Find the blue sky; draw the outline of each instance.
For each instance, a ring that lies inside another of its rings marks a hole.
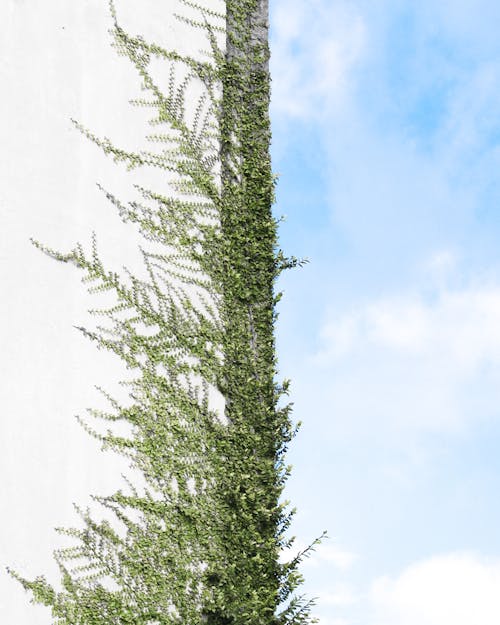
[[[296,530],[302,542],[327,528],[331,538],[304,569],[308,591],[319,596],[317,611],[325,625],[437,625],[499,622],[500,545],[498,492],[500,487],[500,219],[500,43],[498,39],[500,5],[487,1],[322,1],[274,0],[272,13],[274,166],[280,176],[276,214],[288,216],[281,228],[281,243],[289,253],[309,257],[311,264],[284,277],[278,340],[283,375],[292,377],[296,417],[304,422],[290,457],[296,468],[288,492],[298,507]]]

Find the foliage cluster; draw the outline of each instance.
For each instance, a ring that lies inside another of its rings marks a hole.
[[[135,66],[148,97],[133,103],[153,109],[151,141],[158,150],[130,152],[74,123],[101,150],[130,167],[155,167],[170,175],[171,194],[137,186],[138,200],[125,203],[109,191],[102,189],[123,220],[135,225],[150,247],[141,249],[148,278],[143,280],[128,270],[123,276],[104,267],[94,238],[89,253],[79,243],[70,253],[61,253],[34,240],[34,244],[56,260],[73,263],[82,270],[91,292],[111,291],[116,305],[92,312],[104,318],[106,325],[79,329],[99,347],[114,352],[137,374],[128,384],[131,403],[125,406],[109,395],[110,411],[89,410],[91,415],[112,423],[123,420],[130,426],[131,436],[118,435],[112,428],[103,435],[82,421],[88,431],[109,448],[126,456],[146,480],[143,488],[129,482],[126,489],[93,498],[116,516],[117,524],[95,520],[89,511],[80,511],[84,528],[57,530],[74,538],[75,545],[54,553],[61,571],[62,590],[56,590],[43,576],[31,581],[11,572],[32,595],[34,601],[50,606],[57,625],[164,625],[178,623],[219,625],[296,624],[309,622],[309,602],[294,593],[302,580],[297,568],[307,549],[285,564],[280,557],[291,541],[286,536],[293,513],[280,498],[289,470],[283,457],[294,434],[289,407],[279,402],[288,391],[288,381],[277,385],[274,334],[277,300],[275,281],[283,269],[299,264],[295,258],[286,258],[277,245],[277,221],[272,214],[275,181],[270,160],[268,12],[266,0],[227,0],[221,13],[189,0],[178,0],[186,11],[177,17],[204,31],[210,49],[205,61],[128,34],[120,24],[112,2],[114,47]],[[164,62],[169,87],[161,88],[150,69],[152,60]],[[223,411],[213,405],[214,394],[224,399]],[[225,33],[225,48],[220,47],[220,32]]]

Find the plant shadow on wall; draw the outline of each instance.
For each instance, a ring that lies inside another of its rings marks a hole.
[[[86,430],[107,448],[125,456],[146,484],[140,488],[127,479],[127,490],[93,497],[117,522],[97,521],[89,511],[80,510],[82,529],[57,529],[74,540],[74,545],[54,552],[61,572],[62,590],[57,590],[42,576],[30,581],[13,570],[8,570],[31,594],[34,602],[49,606],[58,625],[160,624],[177,622],[249,625],[255,623],[295,624],[311,622],[311,601],[295,593],[303,579],[297,568],[319,539],[285,563],[280,556],[294,541],[286,535],[294,512],[280,499],[289,470],[284,455],[295,431],[290,418],[291,405],[279,402],[288,393],[289,381],[277,385],[274,328],[279,293],[275,293],[275,280],[284,269],[302,264],[295,257],[287,258],[277,246],[277,222],[272,215],[275,181],[270,164],[268,13],[266,0],[228,0],[221,13],[187,0],[179,0],[183,12],[179,21],[205,34],[210,54],[199,59],[128,34],[119,23],[114,4],[110,4],[115,49],[135,66],[147,96],[133,103],[153,110],[153,133],[146,137],[160,149],[130,152],[74,122],[77,128],[103,151],[131,169],[145,166],[161,170],[169,184],[168,194],[135,185],[137,199],[124,204],[116,195],[100,187],[123,221],[133,223],[150,247],[140,249],[147,278],[143,279],[126,269],[123,276],[104,267],[94,234],[89,252],[80,244],[66,254],[33,240],[34,245],[53,259],[79,267],[91,293],[111,293],[115,304],[89,312],[106,320],[94,329],[78,328],[91,341],[117,355],[137,376],[127,382],[131,403],[125,406],[105,392],[110,412],[90,409],[90,415],[110,423],[130,425],[130,436],[109,430],[103,435],[81,419]],[[168,76],[166,88],[160,87],[151,70],[153,62],[161,62]],[[224,410],[214,407],[214,395],[223,398]]]

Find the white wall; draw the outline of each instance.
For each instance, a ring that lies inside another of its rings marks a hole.
[[[30,605],[23,589],[4,572],[7,565],[32,578],[42,573],[57,584],[58,574],[51,551],[64,543],[52,528],[79,524],[71,502],[87,506],[90,493],[105,494],[121,484],[120,473],[127,470],[127,462],[100,450],[98,443],[90,438],[75,421],[74,414],[85,416],[85,408],[106,405],[92,385],[99,384],[113,392],[124,371],[114,356],[98,350],[72,326],[94,324],[86,309],[97,304],[80,282],[81,273],[73,267],[50,260],[29,244],[30,235],[58,250],[68,251],[77,240],[89,245],[92,230],[96,230],[105,261],[118,269],[124,263],[132,266],[138,257],[130,226],[124,226],[94,184],[97,180],[126,200],[132,181],[149,179],[143,171],[126,173],[124,166],[114,164],[75,130],[69,120],[72,116],[100,135],[132,149],[139,144],[147,128],[148,112],[128,106],[128,99],[141,95],[134,69],[110,47],[108,4],[102,0],[73,2],[22,0],[3,0],[0,4],[0,77],[1,81],[0,116],[0,238],[0,316],[1,381],[0,454],[0,622],[12,625],[45,625],[52,622],[48,608]],[[195,33],[171,19],[176,0],[116,0],[126,30],[170,47],[195,52],[200,46]],[[207,0],[207,6],[221,10],[221,0]]]

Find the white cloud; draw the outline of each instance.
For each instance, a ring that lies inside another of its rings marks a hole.
[[[342,583],[344,584],[336,584],[335,591],[319,593],[317,599],[319,606],[337,606],[339,607],[350,606],[354,604],[358,601],[358,597],[353,588],[348,584]]]
[[[337,568],[344,571],[350,569],[357,558],[356,554],[337,545],[333,544],[321,543],[315,550],[311,557],[306,561],[312,565],[327,563],[331,563]]]
[[[370,594],[375,616],[374,625],[470,625],[476,623],[482,625],[495,625],[500,622],[500,561],[487,561],[473,554],[459,553],[433,557],[411,565],[396,578],[383,577],[376,580],[372,585]]]
[[[451,250],[440,250],[434,254],[425,262],[423,267],[426,273],[437,288],[443,288],[447,283],[456,268],[458,261],[457,255]]]
[[[332,372],[331,395],[335,410],[348,418],[377,417],[395,423],[437,430],[459,428],[471,419],[489,417],[496,412],[500,397],[497,390],[500,377],[500,286],[496,284],[473,284],[459,289],[441,288],[430,297],[420,292],[410,292],[379,298],[345,314],[334,316],[325,324],[321,333],[323,346],[314,359],[317,364],[329,367]],[[439,269],[452,261],[443,254],[432,259]]]
[[[365,27],[362,19],[352,6],[346,3],[317,0],[307,3],[296,0],[281,0],[276,3],[273,20],[272,43],[273,108],[281,113],[299,117],[313,117],[341,99],[347,85],[349,72],[359,58],[362,52],[365,33]]]
[[[304,559],[302,566],[307,566],[316,567],[331,564],[337,569],[345,571],[351,568],[353,564],[357,559],[357,555],[350,551],[338,545],[325,542],[323,542],[313,549],[315,550],[309,552],[309,556]],[[282,555],[284,561],[288,560],[297,553],[306,549],[307,544],[298,541],[292,545],[293,554],[285,552]]]
[[[330,321],[322,331],[327,347],[321,358],[339,356],[353,350],[359,343],[374,345],[384,350],[397,352],[412,356],[422,355],[428,358],[437,357],[448,360],[465,373],[474,371],[485,361],[500,363],[500,287],[492,286],[453,291],[442,290],[435,301],[427,301],[419,294],[404,294],[380,299],[366,305],[363,309]]]

